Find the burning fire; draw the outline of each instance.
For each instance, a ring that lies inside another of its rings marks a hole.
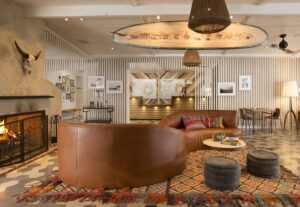
[[[6,134],[8,131],[5,127],[4,123],[5,125],[4,120],[0,122],[0,135]]]
[[[5,123],[4,120],[0,122],[0,141],[4,140],[8,140],[10,138],[17,138],[16,134],[11,130],[9,130],[5,127]]]

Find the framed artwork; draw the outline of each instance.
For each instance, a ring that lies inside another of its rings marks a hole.
[[[74,79],[70,79],[70,85],[73,86],[74,86]]]
[[[71,84],[70,89],[70,93],[75,93],[75,86],[72,86]]]
[[[66,91],[66,83],[62,83],[61,85],[61,89],[64,94]]]
[[[67,83],[68,82],[69,84],[70,80],[70,75],[66,75],[65,78]]]
[[[155,79],[134,79],[132,83],[132,96],[141,96],[145,99],[156,99],[157,97],[157,80]]]
[[[62,81],[62,75],[58,74],[58,82],[61,83]]]
[[[235,82],[219,82],[218,85],[218,96],[235,96],[236,92],[236,87]]]
[[[160,98],[163,99],[171,99],[172,96],[180,96],[182,91],[182,88],[185,87],[185,79],[161,79],[160,82]]]
[[[74,102],[74,93],[72,94],[71,92],[70,97],[70,102]]]
[[[55,83],[56,87],[59,87],[57,88],[61,89],[61,83]]]
[[[66,81],[66,76],[62,76],[62,83],[65,83]]]
[[[123,81],[107,81],[106,84],[106,93],[109,94],[122,94],[123,92]]]
[[[104,76],[88,76],[88,88],[91,89],[104,89],[105,87],[105,80]]]
[[[239,76],[239,90],[242,91],[251,91],[252,89],[252,83],[251,76],[249,75],[242,75],[244,76]]]
[[[71,94],[70,93],[66,93],[66,99],[70,99],[69,100],[71,99]]]
[[[70,93],[70,85],[67,81],[66,84],[66,93]]]

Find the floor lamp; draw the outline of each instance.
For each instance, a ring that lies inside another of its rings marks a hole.
[[[293,112],[292,103],[292,98],[294,97],[298,97],[298,88],[297,81],[288,81],[283,83],[283,89],[282,96],[289,97],[289,108],[286,114],[285,113],[284,124],[284,131],[286,127],[286,122],[289,114],[291,118],[291,130],[292,128],[292,119],[294,118],[296,124],[296,128],[298,132],[298,125],[296,115],[294,111]]]

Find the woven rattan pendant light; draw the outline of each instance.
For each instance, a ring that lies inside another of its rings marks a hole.
[[[188,26],[189,28],[198,33],[208,34],[220,32],[221,31],[228,27],[231,23],[230,16],[226,5],[225,0],[193,0]]]
[[[200,65],[201,64],[201,60],[199,54],[197,50],[193,50],[189,49],[191,50],[187,50],[184,55],[183,61],[183,65],[189,67],[195,67]]]

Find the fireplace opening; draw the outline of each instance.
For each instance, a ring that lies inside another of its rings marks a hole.
[[[44,111],[36,111],[34,112],[30,112],[14,114],[6,115],[0,115],[0,167],[5,166],[22,162],[40,154],[48,150],[48,128],[47,117]]]

